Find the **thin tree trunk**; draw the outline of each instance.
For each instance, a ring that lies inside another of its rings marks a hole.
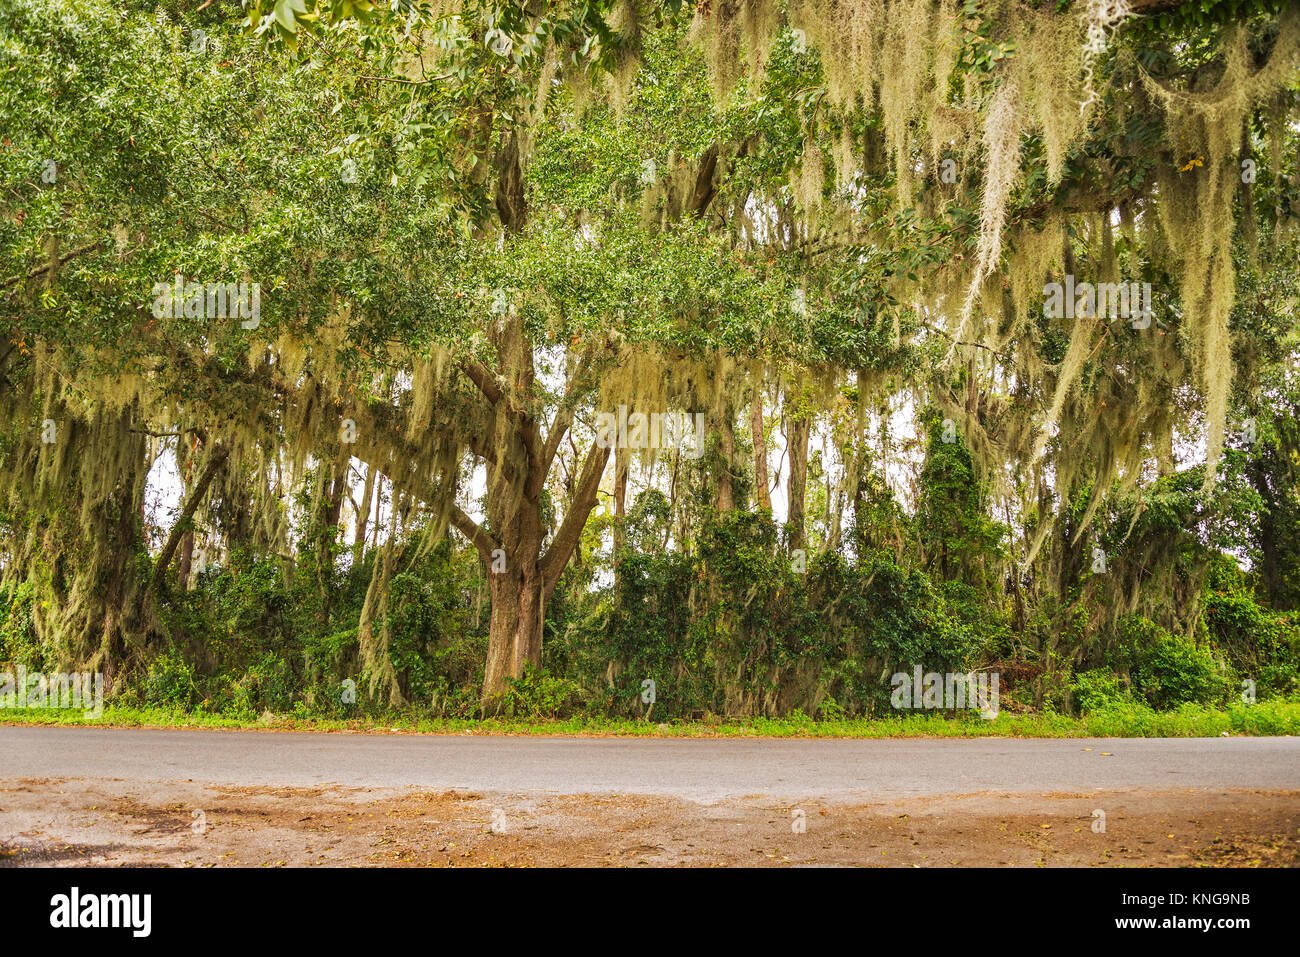
[[[195,536],[192,528],[185,532],[180,548],[180,556],[178,562],[178,588],[183,591],[188,590],[192,568],[192,561],[195,543]]]
[[[379,544],[379,536],[382,523],[379,519],[382,506],[383,498],[384,476],[382,472],[376,476],[376,519],[372,527],[372,533],[371,548],[377,548]]]
[[[154,567],[154,572],[149,591],[151,595],[161,591],[165,583],[166,572],[185,532],[189,528],[193,516],[212,481],[229,456],[229,448],[219,445],[211,453],[206,467],[199,480],[193,488],[177,521],[174,525]]]
[[[624,523],[626,512],[626,498],[629,468],[629,455],[627,450],[619,447],[615,452],[614,503],[615,510],[614,541],[615,560],[624,547],[626,536],[626,531]]]
[[[338,527],[342,512],[342,504],[350,458],[346,453],[341,453],[333,468],[322,502],[320,538],[317,544],[317,580],[321,600],[319,618],[322,626],[329,626],[334,588],[333,576]]]
[[[372,465],[367,464],[366,473],[361,503],[357,510],[357,517],[353,547],[353,566],[359,566],[364,557],[364,553],[367,535],[367,525],[373,506],[376,471]]]
[[[805,541],[805,505],[808,452],[810,433],[810,420],[805,417],[794,418],[795,413],[791,411],[790,438],[790,469],[788,499],[789,505],[787,529],[790,550],[803,548]]]
[[[721,461],[718,471],[717,511],[724,514],[735,509],[732,474],[734,456],[734,440],[733,411],[729,403],[725,409],[720,425],[721,435],[720,451]]]
[[[1174,473],[1175,469],[1172,424],[1160,429],[1155,436],[1155,451],[1157,463],[1157,475],[1162,478]]]
[[[751,407],[751,428],[753,440],[756,502],[759,508],[771,510],[767,456],[767,448],[763,412],[763,391],[761,378],[756,378],[753,390],[753,397]]]
[[[191,571],[194,545],[194,533],[192,528],[185,530],[181,543],[177,576],[178,586],[181,591],[188,590]],[[182,480],[183,487],[187,486],[193,472],[193,458],[186,455],[184,473]],[[179,460],[184,439],[178,439],[177,446],[177,455]]]
[[[621,557],[626,545],[626,499],[629,465],[629,457],[627,449],[619,447],[615,451],[614,505],[613,552],[615,590],[617,591],[620,574]]]

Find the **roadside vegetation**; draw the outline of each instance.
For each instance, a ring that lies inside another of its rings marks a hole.
[[[1124,616],[1072,659],[1042,652],[1052,633],[1014,635],[992,597],[963,589],[950,598],[923,572],[879,557],[868,572],[818,560],[806,576],[783,575],[763,547],[742,548],[738,538],[758,525],[748,515],[695,561],[672,555],[629,555],[618,585],[560,593],[550,609],[544,667],[511,680],[489,715],[519,723],[570,721],[615,729],[731,725],[736,718],[774,719],[771,734],[809,723],[858,735],[857,727],[897,728],[899,733],[941,734],[945,718],[907,717],[893,707],[881,670],[907,669],[912,661],[939,662],[942,670],[997,672],[1002,726],[969,715],[951,733],[1056,733],[1053,728],[1106,727],[1142,735],[1154,727],[1294,733],[1300,630],[1295,612],[1279,613],[1261,605],[1234,561],[1221,560],[1200,598],[1201,615],[1191,636],[1167,630],[1143,616]],[[482,716],[478,694],[486,632],[476,557],[443,544],[398,578],[388,615],[395,672],[409,703],[400,707],[366,698],[355,629],[322,632],[314,582],[286,585],[275,562],[215,572],[183,596],[187,614],[174,624],[194,644],[161,652],[109,697],[109,720],[249,724],[290,720],[382,727],[413,720],[432,728]],[[763,580],[767,593],[750,599],[748,641],[721,642],[687,612],[691,584],[712,573],[722,596],[730,589],[716,569],[725,555],[732,588]],[[6,659],[37,673],[48,667],[30,623],[30,599],[19,589],[1,593],[0,639]],[[369,571],[363,566],[340,573],[330,594],[343,621],[364,598]],[[786,669],[803,683],[774,688],[763,680]],[[853,600],[852,616],[830,617],[835,597]],[[628,524],[631,537],[643,533],[635,513]],[[792,714],[803,715],[788,727],[779,720]],[[1087,633],[1078,614],[1072,625]]]
[[[1300,11],[1284,2],[1086,3],[819,0],[787,3],[498,2],[187,4],[133,0],[0,0],[0,671],[101,673],[112,723],[666,734],[1293,734],[1300,701],[1300,122]],[[902,715],[894,680],[915,670],[998,679],[995,721],[945,703]],[[1076,283],[1125,295],[1122,314],[1050,302]],[[237,283],[261,290],[236,316],[215,293]],[[0,720],[80,720],[6,708]]]
[[[455,735],[485,735],[627,737],[918,738],[1014,737],[1035,738],[1279,736],[1300,734],[1300,702],[1277,700],[1251,705],[1237,705],[1221,710],[1188,704],[1164,713],[1131,701],[1119,701],[1077,717],[1055,714],[1016,715],[1004,713],[989,721],[978,717],[934,714],[816,721],[799,714],[782,718],[726,719],[711,715],[703,720],[675,720],[670,722],[582,717],[565,719],[517,718],[454,719],[420,715],[417,711],[337,717],[311,716],[298,711],[278,715],[267,711],[257,717],[226,713],[189,712],[173,708],[109,706],[100,719],[85,719],[79,712],[62,709],[16,709],[0,711],[0,724],[355,733],[409,733]]]

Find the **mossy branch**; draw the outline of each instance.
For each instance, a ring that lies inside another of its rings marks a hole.
[[[149,592],[151,597],[161,591],[165,584],[167,570],[196,511],[216,475],[229,457],[230,451],[228,447],[218,444],[213,450],[205,468],[187,500],[180,516],[173,526],[155,565]]]

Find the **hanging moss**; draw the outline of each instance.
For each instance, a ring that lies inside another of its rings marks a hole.
[[[1215,86],[1205,91],[1171,89],[1138,67],[1145,89],[1165,109],[1171,146],[1180,165],[1158,167],[1159,201],[1156,206],[1172,266],[1178,277],[1181,308],[1189,325],[1206,408],[1207,483],[1212,481],[1222,452],[1230,392],[1234,376],[1228,320],[1235,298],[1235,275],[1231,247],[1240,169],[1237,159],[1243,121],[1253,105],[1273,97],[1282,86],[1292,81],[1300,64],[1300,11],[1290,7],[1279,20],[1277,34],[1265,64],[1254,70],[1248,30],[1237,28],[1230,30],[1222,47],[1223,70]]]

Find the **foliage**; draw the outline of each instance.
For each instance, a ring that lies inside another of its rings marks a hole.
[[[1223,663],[1208,646],[1165,630],[1147,619],[1127,618],[1120,622],[1119,642],[1110,659],[1118,673],[1126,677],[1134,694],[1156,709],[1168,709],[1184,703],[1203,704],[1224,703],[1228,689]]]
[[[244,716],[293,711],[339,717],[414,706],[440,716],[850,719],[887,713],[893,672],[998,670],[1014,710],[1079,709],[1146,728],[1190,704],[1223,704],[1249,679],[1267,704],[1296,692],[1300,655],[1300,445],[1296,350],[1300,13],[1277,0],[1161,6],[936,0],[695,3],[282,0],[198,7],[134,0],[4,0],[0,51],[0,662],[103,669],[120,700]],[[1150,317],[1045,307],[1053,282],[1149,286],[1157,304]],[[604,443],[599,422],[615,412],[690,417],[694,443]],[[259,315],[215,314],[218,280],[257,284]],[[184,293],[178,312],[155,308],[173,281]]]
[[[1111,707],[1121,702],[1126,696],[1116,675],[1105,669],[1094,669],[1076,675],[1070,687],[1071,698],[1077,711],[1082,714]]]

